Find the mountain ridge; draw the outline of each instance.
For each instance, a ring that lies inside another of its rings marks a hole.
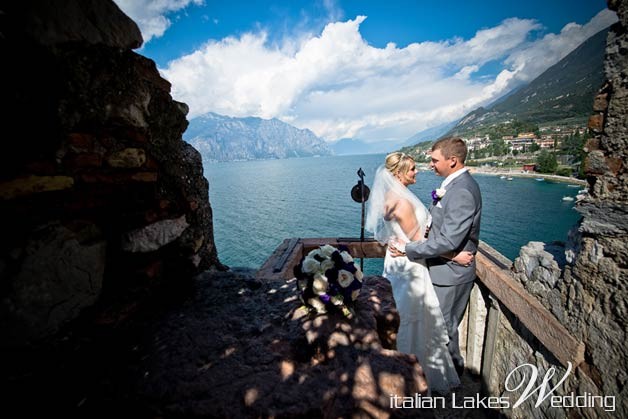
[[[269,159],[278,159],[292,157],[302,157],[322,155],[334,155],[332,151],[325,141],[318,137],[308,129],[300,129],[277,119],[264,119],[252,116],[241,118],[221,115],[211,112],[190,119],[188,128],[182,138],[196,148],[202,155],[204,159],[212,161],[223,161]]]
[[[546,124],[569,120],[585,122],[591,110],[594,96],[604,80],[603,64],[606,38],[610,28],[606,28],[587,39],[566,56],[529,83],[510,92],[485,107],[479,107],[465,115],[456,125],[444,135],[468,136],[492,125],[506,123],[515,119],[536,124]],[[564,71],[567,67],[571,71]]]

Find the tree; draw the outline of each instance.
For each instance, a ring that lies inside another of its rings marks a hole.
[[[495,156],[502,156],[508,153],[508,148],[504,140],[500,138],[501,139],[494,140],[491,145],[492,151],[492,155]]]
[[[555,172],[558,166],[558,162],[557,161],[554,153],[551,153],[544,149],[540,153],[537,157],[536,161],[537,163],[537,170],[541,173],[551,173]]]
[[[575,161],[581,161],[584,155],[584,150],[585,136],[581,136],[578,130],[576,130],[575,133],[566,138],[561,147],[562,151],[566,154],[573,156]]]
[[[532,143],[529,148],[529,152],[535,152],[539,150],[540,150],[541,147],[536,143]]]

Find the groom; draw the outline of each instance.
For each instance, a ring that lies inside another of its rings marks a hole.
[[[468,302],[475,277],[475,257],[469,265],[462,266],[442,256],[451,257],[464,250],[476,253],[478,246],[482,202],[479,187],[464,165],[467,153],[466,144],[459,138],[448,137],[438,141],[432,146],[431,165],[437,175],[445,178],[440,189],[433,192],[433,203],[430,207],[432,222],[427,241],[406,244],[405,251],[410,260],[426,259],[432,281],[448,331],[450,341],[448,347],[457,371],[460,376],[464,369],[464,361],[459,351],[458,328]]]

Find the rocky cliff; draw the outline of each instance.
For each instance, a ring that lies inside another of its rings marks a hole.
[[[171,100],[169,83],[160,77],[154,62],[131,51],[143,43],[138,27],[111,2],[98,0],[51,2],[40,0],[3,5],[0,20],[0,49],[5,65],[1,65],[5,111],[0,115],[6,146],[0,157],[0,321],[1,345],[22,345],[52,334],[87,308],[100,304],[103,311],[115,306],[106,317],[114,322],[134,311],[138,302],[165,281],[183,283],[196,272],[220,266],[214,245],[211,208],[199,153],[181,139],[186,126],[187,105]]]

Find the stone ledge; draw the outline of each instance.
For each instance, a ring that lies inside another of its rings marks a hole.
[[[398,324],[398,318],[388,281],[380,277],[368,277],[356,306],[356,318],[348,320],[338,313],[310,318],[301,307],[294,281],[268,280],[262,283],[245,274],[223,273],[203,274],[198,278],[195,297],[167,315],[143,350],[145,360],[139,368],[137,380],[138,393],[156,414],[216,417],[395,417],[411,416],[412,411],[390,411],[390,394],[410,396],[427,391],[426,381],[416,358],[384,347],[390,345]],[[432,417],[431,410],[422,409],[421,416]],[[307,333],[316,335],[308,345]],[[382,342],[378,336],[387,336],[388,342]]]

